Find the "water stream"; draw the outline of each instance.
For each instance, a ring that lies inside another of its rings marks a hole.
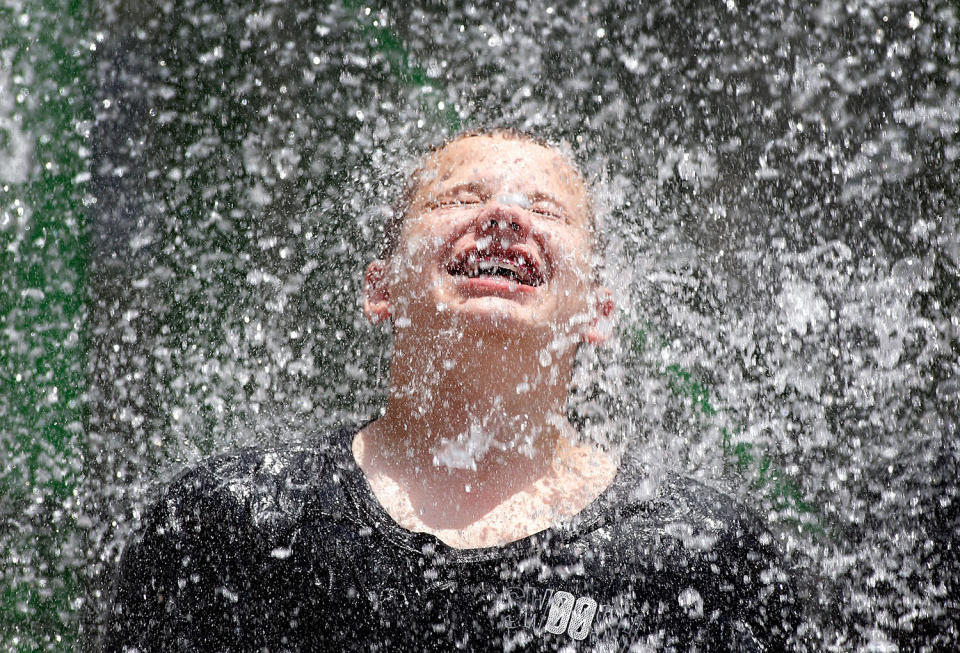
[[[594,438],[645,443],[633,453],[720,486],[756,508],[810,580],[810,638],[827,651],[947,650],[959,641],[957,556],[960,388],[960,194],[960,10],[954,2],[728,2],[453,3],[414,10],[406,3],[104,2],[43,42],[43,25],[59,24],[60,15],[24,2],[0,9],[19,28],[0,48],[0,243],[4,250],[3,370],[22,377],[1,387],[0,444],[4,465],[0,555],[5,616],[0,645],[13,650],[55,649],[96,636],[118,554],[160,481],[204,456],[244,445],[277,442],[376,414],[383,397],[389,338],[364,320],[357,301],[363,266],[375,255],[384,218],[418,152],[462,128],[505,124],[565,141],[595,180],[607,242],[607,275],[618,304],[616,343],[606,351],[584,354],[569,410]],[[59,186],[23,190],[43,175],[52,137],[67,134],[67,212],[44,208]],[[75,101],[59,123],[34,117],[46,91]],[[39,229],[62,248],[36,259],[28,245]],[[82,344],[68,361],[54,343],[71,338]],[[45,287],[23,272],[36,260],[46,275]],[[52,51],[50,65],[24,51]]]

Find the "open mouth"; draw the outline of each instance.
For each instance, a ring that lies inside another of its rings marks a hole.
[[[543,278],[537,266],[521,254],[508,252],[492,254],[473,251],[463,256],[459,256],[448,266],[447,270],[451,275],[469,278],[490,277],[501,278],[527,286],[535,287],[543,284]]]

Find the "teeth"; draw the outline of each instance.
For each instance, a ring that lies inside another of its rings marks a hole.
[[[504,276],[521,283],[526,283],[527,281],[525,272],[523,268],[512,261],[497,259],[485,260],[475,262],[469,272],[469,277],[476,277],[481,275]]]
[[[502,276],[509,278],[526,285],[539,285],[535,273],[529,269],[529,264],[525,257],[519,256],[510,259],[497,257],[477,260],[475,254],[471,254],[467,259],[457,266],[461,273],[470,278],[483,275]]]
[[[499,269],[505,269],[517,275],[520,275],[521,268],[513,263],[505,261],[481,261],[476,264],[476,269],[480,272],[495,271]]]

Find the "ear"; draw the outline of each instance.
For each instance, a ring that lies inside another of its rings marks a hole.
[[[607,287],[600,287],[596,291],[594,300],[595,304],[593,308],[594,316],[590,323],[581,334],[582,341],[589,344],[600,344],[606,341],[611,335],[610,319],[615,309],[612,292]]]
[[[370,263],[366,269],[363,292],[363,310],[368,319],[375,324],[390,318],[391,314],[389,285],[387,280],[388,266],[386,261],[378,259]]]

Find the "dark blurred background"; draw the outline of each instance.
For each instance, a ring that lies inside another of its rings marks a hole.
[[[72,417],[36,445],[34,410],[66,371],[35,379],[36,393],[27,398],[12,381],[1,419],[20,418],[0,439],[27,475],[5,472],[4,531],[5,611],[27,606],[0,643],[22,651],[94,642],[121,546],[161,481],[208,454],[299,437],[377,414],[389,357],[388,337],[364,322],[356,303],[362,268],[375,253],[388,206],[419,151],[463,128],[506,124],[566,141],[597,183],[609,244],[611,279],[619,301],[620,343],[582,365],[571,411],[642,459],[656,459],[717,484],[759,507],[787,550],[811,577],[810,638],[826,650],[948,650],[958,642],[956,561],[960,331],[958,312],[960,107],[960,10],[955,2],[729,2],[387,3],[121,2],[4,8],[10,22],[1,51],[15,53],[0,93],[0,124],[36,140],[30,175],[44,176],[44,137],[74,154],[60,187],[3,196],[7,315],[30,310],[25,250],[8,247],[41,214],[75,254],[74,284],[61,297],[82,350],[67,361]],[[2,100],[41,86],[43,58],[24,51],[52,52],[52,96],[75,101],[47,123],[31,122],[28,104]],[[56,322],[50,304],[19,325],[23,334]],[[57,262],[74,260],[47,248],[37,264],[55,278]],[[38,490],[27,478],[68,478],[59,489]],[[47,360],[27,347],[13,370]],[[43,208],[58,192],[74,213]]]

